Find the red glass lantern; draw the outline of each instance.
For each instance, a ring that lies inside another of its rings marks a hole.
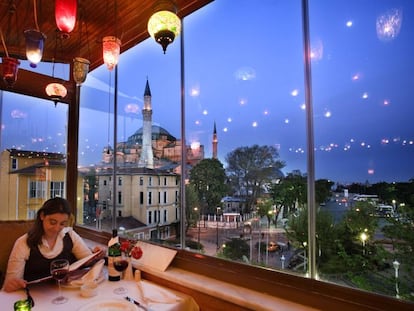
[[[117,65],[119,58],[121,41],[117,38],[113,36],[107,36],[103,38],[103,58],[104,62],[107,66],[108,69],[111,70]]]
[[[2,58],[3,70],[3,78],[5,82],[9,87],[13,86],[17,79],[18,65],[19,67],[20,63],[19,60],[14,58],[8,57],[4,57]]]
[[[58,29],[63,33],[67,35],[74,29],[76,21],[77,11],[77,0],[55,0],[55,18]]]

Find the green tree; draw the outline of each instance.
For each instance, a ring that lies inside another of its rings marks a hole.
[[[334,184],[334,182],[325,179],[315,180],[315,200],[317,205],[324,202],[330,197],[331,193],[331,189]]]
[[[190,226],[194,226],[196,223],[198,219],[199,215],[199,205],[200,205],[197,194],[194,188],[194,185],[188,183],[185,187],[186,193],[186,198],[185,196],[186,202],[186,232],[187,232]],[[197,208],[197,210],[194,209]]]
[[[268,223],[268,227],[270,227],[271,222],[272,224],[273,212],[273,206],[274,208],[273,200],[268,198],[263,198],[265,199],[258,199],[257,202],[257,212],[260,217],[261,218],[265,216],[267,217]]]
[[[360,271],[363,266],[367,269],[372,267],[380,262],[383,254],[380,248],[370,241],[374,235],[377,224],[377,220],[373,215],[373,206],[366,202],[359,202],[356,208],[348,211],[343,219],[340,223],[335,224],[332,215],[328,212],[321,209],[317,211],[316,220],[316,236],[317,260],[319,270],[323,273],[343,273],[353,271]],[[308,213],[307,208],[302,208],[297,213],[290,215],[288,223],[287,236],[294,246],[299,248],[303,247],[303,243],[308,241]],[[369,256],[363,256],[364,252],[361,237],[362,232],[367,235],[366,246],[366,252]]]
[[[246,241],[242,239],[238,238],[232,238],[229,242],[228,240],[222,250],[222,256],[225,258],[237,261],[243,261],[243,256],[248,259],[250,251],[250,248]]]
[[[265,191],[267,186],[283,176],[280,170],[286,165],[279,158],[278,151],[272,146],[262,146],[254,145],[251,147],[240,147],[227,154],[226,161],[228,165],[226,171],[234,191],[240,193],[240,195],[246,198],[247,208],[250,210],[256,202],[257,198]]]
[[[199,201],[203,204],[207,204],[208,211],[204,210],[201,212],[214,212],[216,207],[220,206],[222,197],[227,194],[228,190],[226,183],[226,175],[222,163],[216,159],[204,159],[190,170],[190,182],[198,196]]]
[[[401,268],[404,272],[405,278],[407,282],[411,282],[411,287],[414,279],[414,258],[413,254],[414,246],[414,209],[412,206],[404,205],[399,207],[399,214],[397,218],[387,218],[388,224],[383,229],[384,235],[392,241],[392,245],[394,250],[393,259],[395,259],[402,263]]]
[[[88,198],[83,202],[84,214],[88,215],[89,216],[95,215],[96,213],[97,203],[96,196],[98,189],[98,179],[96,175],[96,170],[94,169],[90,169],[86,174],[83,179],[84,183],[84,198]]]
[[[357,275],[361,276],[363,272],[371,272],[379,268],[384,258],[385,254],[382,246],[374,242],[374,238],[378,225],[378,219],[374,216],[376,207],[369,202],[357,202],[353,208],[347,211],[341,222],[336,225],[336,241],[335,239],[336,248],[327,262],[327,264],[323,267],[323,271],[327,273],[346,273],[351,280]]]
[[[291,214],[296,211],[297,207],[303,207],[306,202],[306,176],[302,175],[300,171],[293,171],[283,178],[277,183],[272,184],[270,191],[273,199],[277,206],[278,211],[283,208],[283,217],[286,218]]]

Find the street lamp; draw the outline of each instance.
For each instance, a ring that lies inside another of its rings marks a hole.
[[[219,250],[219,233],[218,220],[218,216],[219,212],[221,209],[220,207],[216,207],[216,240],[217,250]]]
[[[301,244],[303,244],[304,250],[304,271],[306,271],[307,267],[307,257],[306,250],[307,242],[305,241]]]
[[[269,211],[268,214],[269,215],[268,220],[268,225],[266,239],[266,265],[268,265],[269,249],[269,240],[270,228],[270,224],[271,226],[270,220],[272,213],[272,211]]]
[[[272,208],[273,209],[268,212],[268,213],[274,222],[275,229],[276,227],[277,229],[277,219],[276,214],[277,216],[277,210],[275,205],[273,205]],[[270,229],[270,226],[269,227]]]
[[[243,230],[244,235],[249,234],[250,236],[250,250],[249,259],[249,263],[252,263],[252,237],[253,239],[252,230],[252,224],[246,224],[248,225],[244,225]]]
[[[399,290],[398,283],[399,269],[400,263],[396,260],[393,261],[393,266],[395,270],[395,286],[396,294],[396,298],[399,298]]]
[[[365,255],[366,254],[365,249],[366,241],[368,238],[368,236],[365,231],[360,234],[360,238],[362,242],[363,249],[362,253],[363,251],[363,255]]]
[[[284,269],[284,264],[286,259],[284,255],[282,253],[281,259],[280,257],[281,261],[281,268]]]
[[[200,212],[198,212],[198,219],[197,223],[198,233],[198,240],[197,238],[198,243],[198,247],[199,251],[201,249],[200,244]],[[194,211],[196,211],[197,213],[198,209],[197,206],[196,208],[195,206]]]

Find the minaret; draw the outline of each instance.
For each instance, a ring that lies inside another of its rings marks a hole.
[[[213,147],[213,153],[212,157],[213,159],[217,159],[217,146],[218,142],[217,138],[216,123],[214,122],[213,139],[212,143]]]
[[[143,118],[143,129],[142,144],[142,148],[140,158],[138,165],[140,167],[154,168],[153,160],[152,139],[152,114],[151,97],[151,93],[148,81],[147,79],[144,95],[144,105],[142,110]]]

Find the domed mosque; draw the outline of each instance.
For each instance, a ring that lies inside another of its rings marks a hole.
[[[147,79],[144,95],[144,106],[142,111],[143,115],[143,126],[130,136],[128,137],[127,141],[118,143],[116,149],[117,159],[117,163],[126,166],[133,166],[153,168],[161,168],[175,163],[179,164],[181,157],[181,146],[182,142],[172,135],[164,128],[158,125],[152,123],[152,116],[151,93]],[[204,158],[204,146],[200,145],[197,150],[193,150],[190,146],[186,146],[187,152],[187,164],[191,165],[195,165]],[[102,160],[104,164],[112,163],[113,159],[113,150],[110,146],[104,147]],[[151,143],[148,141],[151,136]]]

